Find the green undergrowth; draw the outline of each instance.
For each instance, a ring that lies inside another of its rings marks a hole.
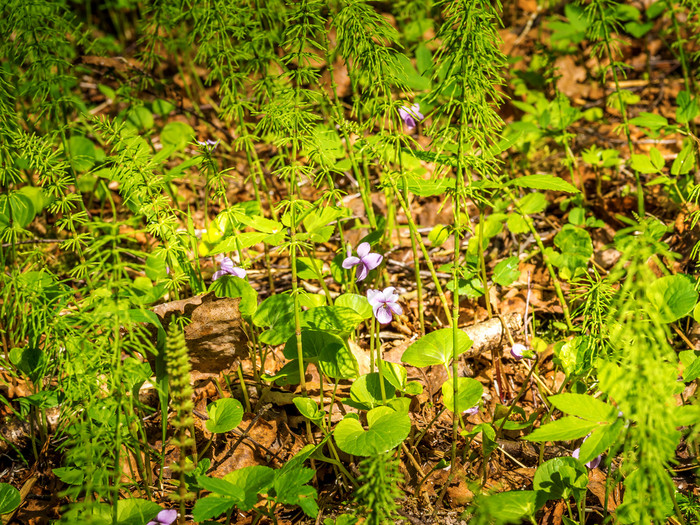
[[[345,0],[268,1],[6,0],[0,11],[0,223],[0,330],[4,416],[29,428],[26,443],[13,443],[2,461],[26,469],[40,469],[60,486],[58,523],[114,524],[230,523],[247,514],[256,523],[279,523],[284,513],[330,525],[397,523],[409,514],[403,501],[429,501],[422,516],[443,512],[446,496],[473,523],[535,523],[563,504],[562,523],[696,523],[700,510],[693,490],[678,485],[678,474],[697,467],[695,387],[700,376],[700,354],[691,334],[700,317],[697,276],[698,79],[700,3],[663,0],[641,4],[599,0],[566,3],[402,0],[392,3]],[[185,332],[191,318],[156,316],[154,305],[206,294],[234,300],[245,340],[245,364],[231,362],[205,417],[195,408]],[[222,437],[238,442],[247,438],[246,417],[266,418],[262,392],[295,392],[288,413],[302,420],[298,438],[303,446],[217,477],[213,444]],[[460,366],[477,349],[463,328],[485,318],[506,320],[504,296],[523,298],[524,331],[502,330],[501,345],[489,350],[490,373],[477,376]],[[533,442],[539,454],[532,478],[517,487],[491,477],[491,464],[524,465],[505,451],[504,440]],[[0,484],[0,514],[14,516],[27,501],[14,482]],[[385,359],[387,331],[407,336],[400,364]],[[445,379],[433,393],[413,378],[430,367]],[[571,91],[568,63],[585,71],[580,94]],[[438,437],[445,458],[435,461],[423,453]],[[458,502],[450,488],[468,486],[470,497]],[[675,66],[672,72],[657,69],[656,54]],[[647,64],[624,62],[641,53]]]

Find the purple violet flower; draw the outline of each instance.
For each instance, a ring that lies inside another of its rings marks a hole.
[[[247,274],[245,270],[241,268],[234,266],[233,262],[229,257],[224,257],[222,261],[220,266],[220,270],[213,274],[212,279],[214,281],[221,277],[225,275],[232,275],[241,278],[245,278]]]
[[[479,404],[477,403],[476,405],[468,409],[463,412],[463,415],[471,416],[474,415],[479,412]]]
[[[416,119],[421,120],[425,117],[420,111],[419,102],[408,107],[403,107],[399,109],[399,113],[400,117],[404,122],[408,129],[411,130],[416,127]]]
[[[516,359],[517,360],[521,360],[524,356],[524,352],[526,352],[527,348],[525,345],[519,343],[515,343],[511,349],[510,353],[511,353],[512,357]]]
[[[158,513],[155,520],[149,521],[147,525],[171,525],[177,520],[178,516],[177,510],[171,509],[167,510],[163,510]]]
[[[199,146],[208,151],[213,152],[219,144],[220,140],[216,140],[216,141],[209,139],[205,140],[207,141],[196,141]]]
[[[598,456],[594,458],[590,461],[586,463],[586,467],[593,469],[598,467],[602,460],[602,455],[598,455]],[[578,459],[580,454],[580,447],[575,449],[572,453],[572,457]],[[584,439],[582,443],[586,441],[591,434],[589,433]]]
[[[398,303],[399,295],[394,292],[395,287],[388,287],[382,291],[378,290],[367,290],[367,299],[373,309],[374,314],[377,320],[381,324],[387,324],[391,322],[393,314],[400,315],[403,313],[402,307]]]
[[[383,259],[383,256],[376,253],[370,253],[371,248],[369,243],[365,242],[357,246],[357,257],[351,255],[351,249],[348,245],[347,256],[342,263],[342,268],[349,269],[359,264],[359,269],[357,272],[356,283],[366,278],[370,270],[377,268],[381,263]]]

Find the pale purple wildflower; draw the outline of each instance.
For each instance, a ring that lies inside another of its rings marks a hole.
[[[220,270],[214,273],[211,280],[216,280],[221,277],[225,275],[232,275],[241,278],[245,278],[247,274],[245,270],[239,267],[234,266],[233,262],[229,257],[224,257],[222,261],[220,266]]]
[[[511,349],[510,353],[511,353],[512,357],[516,359],[517,360],[521,360],[524,356],[524,352],[526,352],[527,348],[525,345],[519,343],[515,343]]]
[[[178,516],[177,510],[171,509],[167,510],[163,510],[158,513],[155,520],[149,521],[147,525],[171,525],[177,520]]]
[[[208,151],[213,152],[219,144],[220,140],[216,140],[216,141],[209,139],[205,140],[207,141],[196,141],[199,146]]]
[[[366,278],[370,270],[377,268],[381,263],[383,259],[383,256],[376,253],[371,253],[370,243],[364,242],[357,247],[357,257],[351,255],[351,249],[348,245],[347,256],[342,263],[342,267],[346,269],[350,269],[355,266],[359,266],[357,272],[356,283]]]
[[[402,307],[398,303],[399,295],[394,292],[395,287],[388,287],[382,291],[378,290],[367,290],[367,299],[373,309],[374,315],[380,324],[387,324],[391,322],[393,314],[400,315],[403,313]]]
[[[476,404],[476,405],[468,409],[463,412],[463,415],[471,416],[474,415],[479,412],[479,404]]]
[[[600,455],[587,462],[586,465],[588,468],[593,469],[598,467],[602,460],[602,455]],[[575,449],[572,453],[572,457],[578,459],[580,454],[580,447]],[[583,441],[584,442],[591,436],[588,434]]]
[[[420,111],[420,107],[417,102],[409,107],[403,107],[399,109],[399,114],[404,123],[410,131],[416,127],[416,119],[421,120],[425,117]]]

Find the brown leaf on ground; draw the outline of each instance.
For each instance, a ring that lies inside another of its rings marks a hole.
[[[573,57],[568,54],[557,59],[555,64],[558,69],[561,76],[557,82],[557,88],[570,98],[588,98],[590,91],[590,85],[586,83],[587,77],[587,73],[585,68],[577,65]]]
[[[589,472],[589,477],[588,490],[596,496],[601,506],[605,507],[606,489],[606,485],[607,475],[599,469],[591,469]],[[612,489],[608,495],[608,500],[607,509],[612,512],[619,504],[619,491]]]
[[[185,328],[185,338],[188,347],[192,372],[195,379],[205,378],[211,375],[215,375],[231,366],[238,360],[248,358],[248,341],[244,331],[238,305],[241,299],[218,298],[212,293],[183,300],[170,302],[155,306],[153,310],[160,317],[164,327],[168,325],[172,314],[189,316],[191,321]]]

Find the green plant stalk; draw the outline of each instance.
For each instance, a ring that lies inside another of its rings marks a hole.
[[[386,405],[386,394],[384,382],[383,365],[383,359],[381,353],[381,342],[379,339],[379,326],[374,316],[372,318],[372,345],[370,346],[376,347],[376,359],[377,369],[379,376],[380,388],[383,405]]]
[[[627,112],[627,105],[620,95],[621,91],[618,74],[614,64],[614,59],[610,44],[610,35],[608,29],[606,11],[597,1],[592,4],[595,5],[600,15],[604,32],[604,44],[608,60],[610,61],[612,74],[618,101],[620,106],[625,134],[630,154],[633,154],[634,149],[631,137]],[[638,213],[641,217],[645,217],[645,212],[644,195],[639,172],[634,169],[637,189],[637,195]]]
[[[482,283],[484,287],[484,294],[488,318],[491,319],[493,315],[487,274],[483,243],[484,228],[485,216],[483,207],[480,207],[479,214],[479,228],[478,256]]]
[[[317,263],[318,262],[315,256],[311,252],[311,246],[305,250],[311,262],[312,268],[323,291],[328,305],[332,306],[333,302],[330,291],[323,277],[322,270],[318,268]]]
[[[560,282],[552,265],[549,258],[546,254],[543,242],[530,217],[522,212],[514,196],[509,188],[505,187],[503,189],[506,194],[525,221],[541,253],[549,274],[554,286],[556,294],[561,305],[565,318],[568,330],[574,331],[575,329],[572,323],[570,311],[567,303],[564,297]]]
[[[118,506],[121,476],[121,436],[122,432],[121,421],[121,411],[122,392],[120,388],[115,388],[111,394],[116,397],[117,405],[114,430],[115,434],[114,451],[114,471],[112,480],[113,488],[112,513],[112,525],[118,525]],[[121,356],[119,324],[117,316],[113,316],[115,322],[112,328],[113,334],[113,348],[112,363],[113,377],[116,385],[120,385],[123,372],[122,361]]]
[[[418,229],[412,217],[407,204],[404,200],[395,182],[389,178],[387,178],[407,218],[409,228],[412,234],[418,241],[418,245],[420,248],[429,270],[436,288],[436,291],[440,299],[448,321],[452,326],[452,315],[450,311],[449,304],[441,286],[435,269],[428,252],[418,232]]]

